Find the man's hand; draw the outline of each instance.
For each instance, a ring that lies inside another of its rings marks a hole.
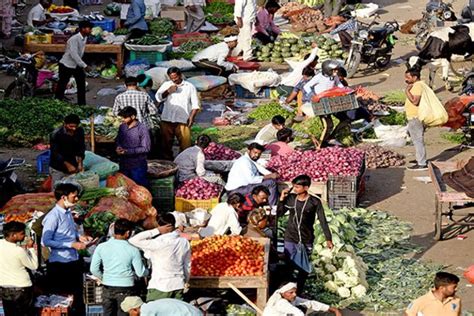
[[[84,70],[87,74],[88,73],[92,70],[90,66],[86,66],[85,68],[84,66]]]
[[[241,17],[237,17],[237,19],[236,24],[238,28],[242,28],[243,26],[242,18]]]
[[[330,307],[329,310],[330,312],[334,313],[335,316],[342,316],[342,312],[338,309],[333,307]]]
[[[175,85],[174,85],[167,89],[168,94],[172,94],[172,93],[176,92],[178,87]]]
[[[279,176],[279,174],[275,172],[264,176],[263,178],[266,179],[277,179]]]
[[[116,153],[119,155],[121,155],[125,154],[126,150],[119,146],[116,148]]]
[[[25,248],[33,248],[33,247],[35,244],[34,240],[32,238],[28,237],[26,238],[25,239]]]
[[[168,225],[160,226],[157,227],[158,231],[159,229],[160,234],[163,234],[171,232],[173,230],[173,226],[169,224]]]
[[[72,164],[68,162],[64,162],[64,166],[65,165],[68,172],[68,173],[73,174],[71,173],[76,173],[77,171],[76,167],[72,165]]]
[[[287,188],[283,190],[282,191],[280,197],[280,201],[284,201],[289,194],[291,190],[291,188]]]
[[[81,250],[86,249],[86,244],[85,244],[82,242],[76,242],[72,243],[72,248],[73,248],[77,250]]]
[[[326,241],[326,244],[327,248],[332,250],[334,247],[333,242],[331,241]]]
[[[194,122],[193,118],[189,117],[191,118],[188,118],[187,123],[187,125],[190,129],[194,123]]]
[[[413,84],[408,84],[405,90],[405,94],[408,95],[412,93],[410,91],[413,86]]]
[[[79,237],[79,241],[83,243],[87,243],[86,244],[91,242],[93,239],[92,237],[83,235]]]
[[[313,47],[311,48],[315,48],[318,47],[317,43],[313,42],[311,46]]]

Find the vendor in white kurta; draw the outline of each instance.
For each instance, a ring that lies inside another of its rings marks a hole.
[[[252,59],[252,49],[251,45],[252,39],[252,33],[253,29],[256,19],[257,11],[256,0],[236,0],[234,6],[234,17],[236,24],[239,28],[238,43],[237,47],[233,50],[233,56],[238,56],[241,52],[243,55],[243,60],[246,61]]]
[[[226,60],[230,53],[237,45],[237,36],[231,36],[224,38],[224,42],[223,42],[210,46],[199,52],[192,58],[193,63],[196,67],[204,70],[212,75],[228,77],[232,73],[236,72],[238,68],[235,64],[226,61]]]
[[[53,21],[54,21],[54,19],[46,16],[48,10],[51,5],[52,1],[50,0],[40,0],[40,2],[31,9],[28,14],[27,18],[27,22],[28,26],[35,27],[41,26]]]
[[[206,0],[184,0],[184,4],[186,15],[186,28],[185,32],[190,33],[199,31],[202,26],[204,25],[205,21],[205,14],[203,8],[206,4]]]
[[[297,285],[294,283],[290,282],[275,291],[268,301],[263,312],[263,316],[284,316],[288,315],[297,316],[303,316],[306,314],[297,306],[301,306],[312,312],[331,312],[338,316],[342,316],[342,312],[338,309],[314,300],[309,300],[301,298],[296,295]]]
[[[282,115],[277,115],[272,118],[271,123],[264,126],[257,134],[254,141],[262,145],[266,145],[272,142],[277,141],[277,132],[282,129],[285,128],[285,119]]]
[[[229,195],[227,202],[220,203],[212,209],[211,213],[211,217],[209,221],[207,226],[203,228],[199,231],[199,235],[204,238],[209,236],[216,235],[226,235],[229,233],[232,235],[238,235],[241,233],[242,229],[238,219],[238,215],[237,211],[241,208],[244,201],[244,196],[239,193],[234,193]]]
[[[173,155],[172,148],[174,137],[178,139],[181,151],[186,149],[191,146],[191,131],[190,129],[194,122],[195,117],[200,108],[200,103],[196,88],[189,82],[183,80],[181,70],[175,67],[170,67],[167,72],[168,75],[171,80],[164,83],[156,93],[156,100],[159,102],[164,102],[163,112],[161,116],[161,125],[160,123],[163,145],[163,158],[169,160],[173,160]]]
[[[319,50],[315,43],[313,43],[312,50],[310,54],[306,56],[304,60],[299,62],[295,61],[290,61],[289,65],[292,69],[292,71],[281,75],[282,79],[280,88],[287,90],[288,95],[292,91],[295,86],[303,79],[302,73],[304,68],[308,66],[315,68],[318,61],[318,57],[317,54]],[[284,88],[288,87],[287,89]]]

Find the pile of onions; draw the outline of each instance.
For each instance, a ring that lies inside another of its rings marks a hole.
[[[271,158],[267,165],[268,169],[278,172],[282,181],[290,181],[298,175],[305,174],[311,177],[312,181],[321,182],[327,181],[329,175],[344,176],[357,176],[359,172],[364,159],[364,154],[362,151],[352,148],[329,147],[314,151],[297,151],[284,155],[275,156]]]
[[[225,146],[214,142],[211,142],[208,147],[204,149],[204,152],[206,160],[231,160],[238,159],[241,155],[240,153]]]
[[[207,200],[218,197],[223,188],[220,185],[213,183],[207,181],[201,178],[197,177],[196,178],[185,180],[176,192],[176,197],[180,197],[185,199],[194,200]]]
[[[394,167],[403,166],[405,163],[404,156],[400,154],[380,146],[374,145],[365,145],[365,144],[358,147],[360,149],[365,152],[366,156],[367,167],[371,169],[380,168]]]

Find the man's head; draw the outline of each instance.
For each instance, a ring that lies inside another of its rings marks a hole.
[[[177,85],[181,84],[183,80],[182,78],[182,74],[180,69],[176,67],[171,67],[167,70],[167,74],[170,79],[173,83]]]
[[[277,140],[283,142],[288,143],[292,141],[293,141],[293,132],[291,129],[287,128],[283,128],[277,132]]]
[[[207,135],[201,135],[197,137],[196,141],[196,145],[202,149],[204,149],[208,147],[211,141],[211,138]]]
[[[126,84],[127,88],[134,88],[136,89],[138,85],[138,83],[137,78],[133,77],[126,77],[124,81],[125,81],[125,86]]]
[[[434,281],[435,290],[442,294],[445,298],[454,296],[456,294],[457,286],[460,280],[456,275],[450,273],[444,272],[437,272]]]
[[[64,208],[69,208],[73,206],[78,200],[79,188],[75,185],[71,183],[59,183],[55,188],[54,193],[57,203]]]
[[[266,3],[265,7],[269,13],[273,15],[274,14],[280,9],[280,5],[275,1],[274,0],[270,0]]]
[[[91,22],[89,21],[81,21],[79,24],[79,32],[84,36],[88,36],[91,34],[93,26]]]
[[[420,76],[420,71],[417,69],[415,69],[411,68],[413,69],[408,69],[405,73],[405,83],[410,84],[412,84],[420,80],[421,74]]]
[[[294,193],[299,194],[303,193],[308,191],[308,190],[311,185],[311,178],[307,175],[303,174],[296,177],[292,180],[293,190]]]
[[[282,298],[286,299],[287,301],[292,302],[296,299],[297,295],[296,293],[297,291],[297,284],[292,282],[291,282],[284,285],[277,290],[280,294]]]
[[[245,200],[244,196],[242,194],[238,193],[234,193],[230,194],[226,202],[236,210],[240,210]]]
[[[238,42],[237,41],[238,37],[236,36],[229,36],[224,38],[224,42],[228,44],[229,49],[233,49],[237,46]]]
[[[248,154],[251,160],[256,161],[259,159],[262,153],[265,149],[265,147],[255,142],[249,145],[247,149],[248,149]]]
[[[144,303],[140,297],[136,296],[129,296],[124,299],[120,305],[121,309],[126,313],[127,313],[131,316],[139,316],[140,314],[140,308]]]
[[[12,221],[5,224],[4,223],[3,229],[3,233],[5,237],[6,240],[13,243],[23,242],[25,238],[25,231],[26,225],[23,223],[15,221]]]
[[[67,134],[73,135],[77,129],[80,123],[80,119],[78,115],[74,114],[68,114],[64,119],[64,123],[63,125],[65,129]]]
[[[338,71],[338,74],[339,78],[344,79],[347,77],[347,72],[345,68],[341,66],[342,67],[339,67],[337,71]]]
[[[168,229],[164,232],[167,233],[171,232],[175,230],[176,223],[176,219],[174,215],[171,213],[166,213],[158,217],[158,225],[161,226],[168,226],[169,224],[169,229]]]
[[[268,199],[270,195],[270,192],[268,188],[262,185],[258,186],[257,186],[251,191],[252,197],[259,207],[260,206],[265,205],[268,203]]]
[[[115,221],[114,226],[114,234],[116,239],[128,239],[130,236],[134,227],[134,224],[128,220],[124,219],[119,219]]]
[[[137,113],[136,109],[130,106],[128,106],[119,111],[119,116],[122,117],[122,122],[130,126],[136,119]]]
[[[280,115],[277,115],[273,117],[271,121],[272,125],[278,130],[279,130],[285,127],[285,121],[286,121],[284,117]]]
[[[53,0],[40,0],[40,2],[41,6],[45,9],[49,9],[50,5],[51,7],[52,1]]]
[[[314,68],[315,67],[313,67],[308,66],[303,69],[302,74],[305,79],[308,79],[314,76],[315,75]]]

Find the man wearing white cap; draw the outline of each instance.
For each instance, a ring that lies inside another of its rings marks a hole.
[[[237,45],[237,36],[230,36],[223,39],[225,41],[208,47],[201,51],[196,54],[192,59],[193,64],[198,68],[202,69],[208,72],[213,75],[226,77],[233,72],[237,71],[238,67],[234,64],[226,61],[226,60],[230,53]]]
[[[203,315],[201,311],[188,303],[175,299],[161,299],[153,301],[148,303],[144,303],[140,297],[136,296],[129,296],[124,299],[120,305],[122,310],[127,313],[131,316],[167,316],[171,315],[188,316],[199,316]]]
[[[254,25],[256,20],[257,12],[256,0],[235,0],[234,11],[234,18],[237,25],[239,29],[238,41],[238,45],[233,52],[233,56],[238,56],[242,52],[244,61],[252,60],[252,49],[251,45],[252,41],[252,34]]]

